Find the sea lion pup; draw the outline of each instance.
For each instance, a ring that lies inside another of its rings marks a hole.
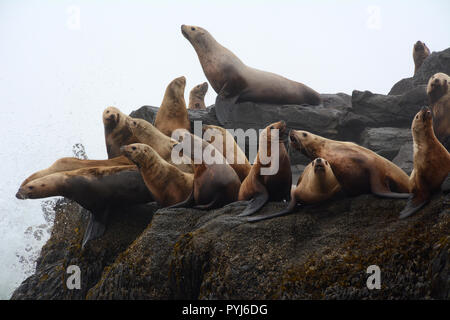
[[[239,216],[247,216],[252,214],[259,210],[269,200],[276,201],[280,201],[284,199],[289,199],[292,181],[292,176],[290,162],[284,143],[287,131],[285,121],[279,121],[268,126],[261,132],[259,140],[259,149],[254,163],[249,173],[242,183],[239,193],[238,200],[250,200],[249,204],[243,212]],[[279,129],[277,131],[272,129]]]
[[[158,204],[163,207],[171,206],[184,200],[189,196],[193,188],[193,175],[182,171],[173,165],[165,161],[154,149],[147,145],[139,143],[121,147],[121,152],[137,165],[147,187],[150,191]]]
[[[415,66],[414,72],[414,76],[415,75],[420,67],[423,63],[426,58],[430,55],[430,51],[424,42],[418,41],[414,44],[413,51],[413,58]]]
[[[183,161],[179,164],[174,164],[172,161],[171,156],[173,147],[179,142],[167,136],[160,131],[154,126],[146,120],[136,118],[128,117],[127,120],[127,125],[136,139],[138,143],[142,143],[150,146],[166,161],[173,164],[177,167],[181,170],[188,173],[193,173],[194,169],[192,163],[189,161],[187,161],[188,157],[186,155],[186,161]]]
[[[229,164],[235,171],[238,175],[242,183],[250,171],[251,166],[245,154],[242,150],[236,143],[233,137],[229,131],[221,127],[212,125],[202,125],[203,139],[212,145],[221,152],[226,159]],[[221,139],[216,138],[221,136]]]
[[[450,148],[450,93],[449,89],[450,81],[450,77],[444,73],[435,73],[429,80],[427,86],[427,93],[433,117],[433,126],[436,137],[444,146],[448,151]]]
[[[164,96],[162,103],[157,113],[154,124],[161,132],[170,137],[171,137],[173,131],[180,128],[190,131],[190,123],[185,101],[184,94],[186,80],[184,76],[182,76],[173,80],[167,87]]]
[[[22,186],[33,180],[40,178],[53,173],[61,172],[66,171],[70,171],[83,168],[96,167],[120,166],[125,165],[132,165],[131,161],[124,156],[121,156],[106,160],[90,160],[80,159],[72,157],[67,157],[56,160],[49,168],[38,171],[34,173],[24,180],[21,185]]]
[[[296,130],[291,130],[290,134],[291,146],[300,151],[312,160],[318,157],[325,159],[330,163],[333,172],[345,193],[349,195],[356,195],[370,193],[383,197],[394,198],[407,198],[410,196],[409,191],[409,179],[405,172],[393,163],[370,150],[353,143],[330,140],[306,131]]]
[[[414,168],[410,177],[410,191],[412,195],[406,206],[400,214],[400,218],[406,218],[421,209],[430,199],[432,194],[439,190],[443,182],[450,172],[450,154],[437,139],[433,131],[432,114],[428,107],[424,107],[416,114],[411,127],[414,143]]]
[[[197,209],[208,210],[218,208],[230,203],[237,201],[241,183],[239,177],[220,152],[215,147],[199,137],[185,132],[181,143],[183,154],[189,156],[194,163],[194,185],[193,190],[189,197],[181,203],[171,206],[172,208],[183,207],[193,207]]]
[[[82,241],[82,248],[88,241],[102,236],[106,228],[109,211],[113,209],[147,203],[153,201],[152,195],[147,188],[140,174],[135,165],[128,165],[129,166],[94,167],[54,173],[34,180],[20,187],[16,195],[17,199],[36,199],[57,196],[63,196],[76,202],[92,213]]]
[[[307,166],[298,180],[296,188],[291,190],[291,199],[287,208],[277,213],[270,214],[265,216],[257,216],[246,218],[250,222],[254,222],[285,215],[294,211],[295,207],[299,204],[316,204],[328,200],[338,193],[341,189],[340,185],[333,173],[330,164],[325,160],[321,158],[317,158]]]
[[[105,139],[108,157],[110,159],[121,155],[120,152],[120,146],[129,144],[136,143],[137,141],[133,136],[126,124],[126,120],[129,116],[123,113],[118,109],[114,107],[107,107],[103,112],[103,120],[105,135]]]
[[[202,84],[200,84],[194,87],[190,92],[188,109],[197,110],[207,109],[205,104],[204,99],[208,89],[208,84],[209,83],[205,82]]]
[[[216,101],[222,100],[233,103],[246,101],[279,104],[303,104],[318,105],[321,101],[319,94],[317,92],[303,84],[288,79],[276,74],[255,69],[247,66],[235,55],[229,50],[218,43],[207,30],[196,26],[181,25],[181,32],[194,48],[197,54],[206,77],[211,85],[218,95]]]

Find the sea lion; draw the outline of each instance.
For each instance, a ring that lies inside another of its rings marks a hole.
[[[206,108],[206,104],[205,106],[204,98],[208,89],[208,84],[209,83],[205,82],[202,84],[200,84],[194,87],[190,92],[188,109],[197,110],[207,109]]]
[[[414,72],[414,76],[415,75],[420,67],[423,63],[426,58],[430,55],[430,51],[424,42],[418,41],[414,44],[413,51],[413,58],[415,66]]]
[[[270,214],[265,216],[256,216],[247,218],[248,222],[253,222],[272,218],[288,214],[294,211],[295,207],[299,204],[316,204],[328,200],[337,194],[341,189],[340,185],[335,176],[328,161],[321,158],[317,158],[307,166],[299,178],[296,188],[293,188],[291,192],[291,199],[287,208],[277,213]]]
[[[284,143],[287,131],[285,121],[279,121],[268,126],[262,131],[260,135],[258,153],[249,173],[242,183],[239,194],[238,200],[250,200],[249,204],[243,212],[239,216],[247,216],[257,212],[268,200],[278,201],[289,199],[292,181],[292,176],[290,162]],[[278,161],[278,170],[272,174],[262,174],[269,168],[273,166]],[[273,151],[272,145],[274,145],[276,151],[273,155]],[[278,129],[278,134],[274,129]]]
[[[163,207],[171,206],[184,200],[189,196],[193,189],[193,174],[185,173],[173,165],[165,161],[154,149],[147,145],[139,143],[133,144],[121,147],[121,152],[137,165],[146,185],[159,205]]]
[[[183,147],[182,150],[183,154],[189,156],[194,163],[194,183],[193,190],[190,196],[182,202],[170,207],[174,208],[181,207],[193,207],[197,209],[208,210],[218,208],[237,200],[241,184],[239,177],[220,152],[215,147],[199,137],[185,132],[181,143]]]
[[[222,152],[223,155],[226,159],[229,164],[235,171],[238,175],[242,183],[250,171],[251,166],[245,154],[242,150],[236,143],[233,137],[229,131],[221,127],[212,125],[203,125],[202,128],[203,137],[207,142],[212,144],[215,148]],[[222,137],[221,139],[217,139],[218,135]]]
[[[436,137],[444,146],[448,150],[450,150],[450,92],[449,88],[450,84],[450,77],[444,73],[435,73],[429,80],[427,86],[427,93],[433,117],[433,126]]]
[[[204,72],[209,82],[218,95],[215,102],[224,101],[231,103],[248,101],[255,102],[279,104],[304,104],[317,105],[321,103],[320,95],[317,92],[303,84],[288,79],[276,74],[255,69],[247,66],[235,55],[229,50],[218,43],[207,30],[200,27],[195,26],[181,25],[181,32],[194,48],[197,54]]]
[[[146,144],[150,146],[166,161],[174,165],[183,171],[189,173],[193,173],[194,169],[192,163],[189,161],[184,161],[179,164],[174,164],[171,158],[173,147],[179,142],[164,134],[149,122],[145,120],[136,118],[128,117],[127,121],[127,125],[136,139],[137,143],[141,143]]]
[[[62,196],[75,201],[83,207],[91,212],[91,216],[82,241],[82,248],[88,241],[102,236],[106,228],[108,215],[111,209],[127,207],[132,205],[143,204],[153,201],[152,195],[147,188],[140,174],[135,165],[123,166],[94,167],[54,173],[45,176],[34,180],[20,187],[16,195],[17,199],[36,199],[57,196]]]
[[[107,107],[103,112],[103,120],[105,135],[105,139],[108,157],[110,159],[115,157],[120,156],[120,146],[137,142],[137,140],[133,137],[132,133],[129,129],[126,124],[126,120],[129,116],[123,113],[118,109],[114,107]]]
[[[318,157],[325,159],[330,163],[333,172],[345,193],[349,195],[355,195],[371,193],[381,197],[396,198],[407,198],[410,196],[409,191],[409,179],[405,172],[390,161],[370,150],[353,143],[330,140],[306,131],[296,130],[291,130],[290,134],[291,146],[300,151],[312,160]]]
[[[432,194],[439,190],[443,182],[450,172],[450,154],[437,139],[434,133],[433,128],[432,114],[430,108],[424,107],[416,115],[411,126],[414,144],[414,168],[410,177],[409,186],[412,196],[405,207],[400,214],[400,218],[406,218],[421,209],[430,199]]]
[[[157,113],[154,124],[161,132],[170,137],[171,137],[173,131],[180,128],[190,131],[190,123],[185,101],[184,94],[186,79],[183,75],[182,77],[177,78],[170,82],[166,89],[162,103]]]
[[[94,160],[80,159],[72,157],[67,157],[61,158],[55,161],[49,168],[38,171],[34,173],[24,180],[21,185],[22,186],[33,180],[46,176],[50,174],[59,172],[70,171],[83,168],[96,167],[106,167],[128,165],[132,165],[131,161],[124,156],[121,156],[106,160]]]

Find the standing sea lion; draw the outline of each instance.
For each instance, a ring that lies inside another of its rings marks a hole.
[[[154,201],[152,195],[148,190],[136,166],[132,165],[127,166],[99,167],[85,168],[74,170],[54,173],[34,180],[20,187],[16,195],[17,199],[36,199],[57,196],[63,196],[76,202],[91,212],[91,217],[87,226],[82,243],[82,248],[90,240],[102,236],[106,228],[107,220],[110,210]]]
[[[284,139],[286,136],[286,125],[284,121],[279,121],[268,126],[261,132],[260,136],[258,153],[249,173],[242,183],[239,193],[239,200],[250,200],[249,206],[238,216],[247,216],[252,214],[257,211],[269,200],[278,201],[289,198],[292,181],[292,176],[290,162],[287,152],[284,145]],[[278,161],[278,171],[274,174],[269,175],[263,174],[262,170],[272,167]],[[272,154],[272,144],[276,144],[277,150],[276,154]],[[274,129],[279,129],[279,136],[277,136]]]
[[[105,139],[108,157],[110,159],[115,157],[120,156],[120,146],[137,142],[132,133],[129,129],[126,124],[127,115],[123,113],[118,109],[114,107],[109,107],[104,110],[103,115],[103,119],[105,135]]]
[[[193,188],[193,175],[183,172],[173,165],[167,162],[153,149],[149,146],[144,144],[137,143],[121,147],[121,152],[137,165],[146,185],[159,205],[163,207],[171,206],[184,200],[189,196]]]
[[[154,124],[161,132],[170,137],[171,137],[173,131],[180,128],[190,131],[190,123],[185,101],[184,94],[186,80],[184,76],[182,76],[173,80],[167,87],[164,96],[162,103],[157,113]]]
[[[250,222],[254,222],[284,215],[293,212],[297,204],[315,204],[329,199],[338,193],[341,189],[340,185],[335,176],[327,160],[321,158],[317,158],[307,166],[298,180],[296,188],[292,189],[290,202],[287,208],[277,213],[271,214],[264,216],[258,216],[246,218]]]
[[[328,160],[334,173],[344,192],[350,195],[357,195],[367,193],[372,193],[379,196],[391,198],[409,198],[409,179],[405,172],[393,163],[370,150],[353,143],[330,140],[306,131],[296,130],[291,130],[290,135],[291,145],[311,159],[318,157]]]
[[[207,30],[196,26],[181,25],[181,30],[183,35],[192,45],[196,51],[204,72],[209,82],[218,95],[216,101],[221,100],[233,103],[246,101],[279,104],[303,104],[318,105],[321,101],[319,94],[317,92],[303,84],[288,79],[276,74],[255,69],[247,66],[235,55],[229,50],[218,43]]]
[[[205,82],[202,84],[200,84],[194,87],[190,92],[188,109],[197,110],[207,109],[206,108],[206,104],[205,106],[204,98],[208,89],[208,84],[209,83]]]
[[[427,46],[423,42],[419,41],[417,41],[414,46],[413,49],[413,58],[415,66],[414,72],[414,76],[415,75],[420,67],[423,63],[426,58],[430,55],[430,51]]]
[[[450,92],[449,88],[450,84],[450,78],[447,74],[441,73],[435,73],[429,80],[427,86],[427,93],[433,117],[433,126],[436,137],[444,146],[448,150],[450,150]]]
[[[212,144],[215,148],[222,152],[223,155],[226,159],[229,164],[235,171],[238,175],[241,181],[242,182],[248,174],[250,172],[251,166],[245,154],[242,150],[236,143],[233,137],[229,131],[221,127],[212,125],[203,125],[202,127],[203,137],[207,142]],[[222,137],[221,139],[217,139],[218,135]]]
[[[193,173],[194,170],[191,161],[184,161],[180,164],[174,164],[172,161],[171,156],[173,147],[178,143],[177,141],[159,131],[157,128],[147,121],[142,119],[128,117],[127,124],[137,141],[137,143],[142,143],[150,146],[166,161],[173,164],[177,167],[181,170],[188,173]]]
[[[237,200],[241,183],[239,177],[220,152],[215,147],[199,137],[186,132],[181,143],[183,146],[183,154],[189,156],[194,163],[194,184],[192,193],[187,199],[180,203],[171,207],[189,207],[195,204],[194,208],[199,209],[208,210],[221,207]]]
[[[33,180],[46,176],[53,173],[66,171],[70,171],[83,168],[96,167],[108,167],[113,166],[132,165],[132,162],[124,156],[120,156],[111,159],[105,160],[92,160],[82,159],[71,157],[67,157],[56,160],[49,168],[38,171],[34,173],[24,180],[21,185],[22,186]]]
[[[433,131],[432,115],[430,110],[425,107],[416,114],[411,127],[414,143],[414,168],[410,177],[410,191],[412,195],[406,206],[400,214],[400,218],[406,218],[419,210],[430,200],[431,196],[434,192],[438,191],[446,177],[450,172],[450,154],[437,139]]]

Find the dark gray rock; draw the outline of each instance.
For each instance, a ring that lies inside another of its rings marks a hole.
[[[157,207],[153,204],[132,207],[112,212],[105,233],[101,238],[92,240],[86,244],[85,248],[81,251],[81,243],[87,223],[88,212],[74,202],[63,199],[58,201],[55,207],[55,219],[50,238],[44,246],[37,261],[35,273],[24,281],[14,292],[11,299],[15,300],[24,299],[84,299],[89,289],[98,282],[102,273],[141,233],[151,220],[153,213]],[[69,290],[66,285],[67,278],[70,276],[66,271],[69,265],[77,265],[81,271],[81,290]]]
[[[383,128],[368,128],[364,130],[361,136],[361,145],[369,149],[390,160],[397,156],[401,147],[407,143],[411,142],[412,140],[411,130],[408,128],[401,128],[385,127]]]
[[[374,94],[369,91],[353,91],[352,98],[352,102],[353,112],[368,119],[367,127],[391,127],[406,128],[410,127],[413,118],[420,109],[423,106],[427,104],[426,86],[422,85],[417,87],[401,96]]]
[[[400,95],[405,93],[420,85],[426,85],[430,77],[436,73],[441,72],[448,74],[450,74],[450,48],[439,52],[432,52],[430,55],[423,63],[416,74],[412,77],[403,79],[396,83],[392,88],[389,93],[389,95]],[[413,61],[411,58],[411,63],[413,67]]]
[[[402,146],[401,146],[399,151],[398,153],[392,161],[395,164],[401,168],[409,175],[410,175],[414,167],[413,160],[413,145],[412,141],[406,143]]]

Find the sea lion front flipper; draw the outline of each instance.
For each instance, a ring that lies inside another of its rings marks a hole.
[[[449,193],[450,191],[450,173],[449,173],[444,181],[441,186],[441,190],[445,193]]]
[[[237,216],[239,217],[243,217],[248,216],[256,212],[263,207],[266,202],[268,201],[269,197],[269,196],[266,190],[264,190],[264,192],[257,194],[249,201],[249,205],[246,208],[242,213]]]
[[[203,210],[209,210],[214,208],[217,207],[218,199],[219,197],[216,195],[212,201],[210,203],[201,205],[196,205],[193,207],[194,209]]]
[[[192,190],[192,191],[186,200],[183,201],[175,204],[171,206],[165,207],[165,209],[178,208],[185,208],[192,207],[192,206],[194,202],[194,190]]]
[[[88,241],[101,237],[104,233],[106,229],[106,220],[109,214],[109,210],[107,209],[102,213],[104,214],[96,214],[90,213],[90,217],[84,235],[82,242],[82,250],[85,246]]]
[[[400,213],[399,219],[403,219],[412,215],[418,211],[428,203],[428,199],[420,199],[417,197],[411,196],[405,207]]]
[[[297,202],[295,198],[291,198],[291,200],[287,208],[286,208],[279,212],[267,215],[261,215],[252,217],[248,217],[247,220],[249,222],[255,222],[285,215],[290,213],[293,212],[297,204]]]
[[[371,191],[374,195],[385,198],[402,199],[408,199],[411,197],[411,193],[400,193],[392,192],[386,184],[381,182],[378,174],[371,172],[370,181]]]
[[[226,95],[226,94],[223,88],[220,93],[217,95],[215,103],[216,116],[220,123],[223,123],[227,121],[229,117],[229,106],[232,105],[236,104],[239,98],[239,96],[234,96],[230,97]]]

